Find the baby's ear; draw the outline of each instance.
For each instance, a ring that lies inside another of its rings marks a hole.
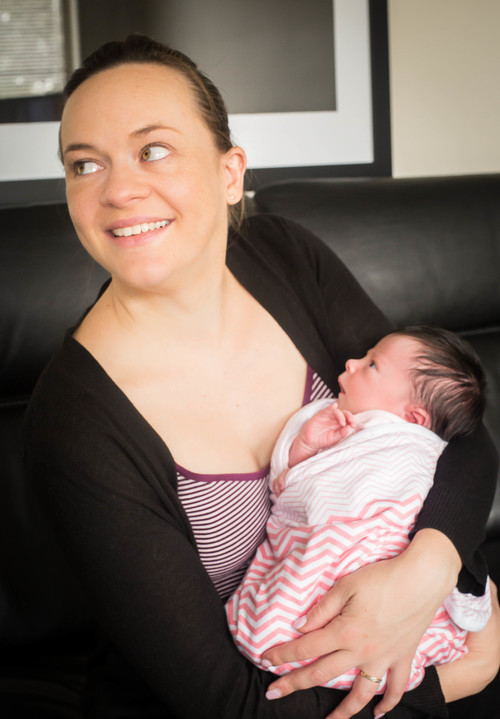
[[[425,408],[415,405],[409,405],[405,408],[404,415],[404,419],[407,421],[424,427],[430,429],[432,423],[430,414]]]

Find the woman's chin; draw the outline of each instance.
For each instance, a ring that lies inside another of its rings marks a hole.
[[[142,264],[137,262],[135,266],[130,266],[119,268],[114,272],[112,272],[113,279],[117,285],[121,285],[137,292],[165,292],[174,282],[172,270],[166,267],[158,261]]]

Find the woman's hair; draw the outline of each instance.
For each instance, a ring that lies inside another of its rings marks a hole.
[[[479,358],[470,344],[455,334],[445,329],[419,325],[415,325],[398,330],[391,334],[409,337],[418,341],[420,349],[416,356],[416,364],[412,372],[413,399],[429,411],[431,418],[431,429],[448,442],[457,435],[469,434],[480,424],[485,408],[486,379]]]
[[[104,44],[85,59],[79,68],[72,73],[63,90],[63,102],[65,103],[75,90],[88,79],[102,71],[126,64],[156,64],[175,70],[184,76],[191,85],[200,115],[211,132],[218,150],[222,153],[228,152],[233,146],[229,126],[227,110],[223,98],[215,85],[197,66],[188,56],[146,36],[138,34],[132,34],[122,41],[112,41]],[[229,208],[231,226],[238,228],[243,221],[244,203],[243,199],[240,203]]]

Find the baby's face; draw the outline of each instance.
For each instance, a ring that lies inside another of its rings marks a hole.
[[[398,335],[389,335],[383,339],[361,359],[351,359],[346,362],[346,371],[339,376],[340,392],[338,399],[339,408],[355,413],[367,410],[378,409],[388,411],[404,418],[407,407],[411,404],[412,387],[411,382],[411,371],[415,366],[415,358],[421,348],[418,340]]]

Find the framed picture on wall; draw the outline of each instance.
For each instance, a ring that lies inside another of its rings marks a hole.
[[[355,176],[391,175],[387,10],[387,0],[315,0],[311,3],[300,0],[216,0],[207,3],[202,0],[107,0],[79,0],[73,24],[78,30],[76,43],[83,58],[107,40],[124,37],[131,32],[141,32],[180,49],[193,58],[220,89],[226,101],[234,140],[246,150],[249,162],[248,189],[291,177]],[[9,202],[9,180],[18,192],[22,181],[24,191],[34,188],[49,200],[53,191],[63,198],[62,169],[57,158],[58,118],[53,115],[56,102],[48,105],[50,116],[41,116],[39,105],[33,121],[0,123],[0,174],[4,198]],[[15,147],[37,147],[36,157],[30,153],[25,163]],[[94,23],[97,12],[101,22]]]
[[[247,152],[252,172],[249,177],[249,188],[292,177],[365,176],[390,176],[392,171],[391,153],[387,8],[386,2],[377,0],[332,0],[331,42],[333,49],[331,65],[335,99],[334,107],[326,109],[237,115],[231,116],[231,125],[236,138],[241,140]],[[316,82],[312,73],[310,83]]]

